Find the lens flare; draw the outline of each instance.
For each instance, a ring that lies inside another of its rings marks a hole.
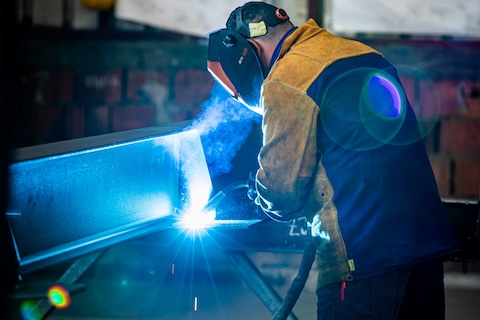
[[[26,320],[39,320],[41,319],[41,315],[34,302],[30,300],[29,300],[22,302],[22,303],[20,307],[21,319]]]
[[[379,114],[388,117],[398,117],[401,113],[403,108],[401,98],[399,91],[396,86],[392,81],[385,77],[381,75],[373,75],[368,86],[368,96],[371,102],[372,108],[376,110]]]
[[[331,83],[322,105],[320,116],[322,127],[327,135],[338,145],[350,150],[365,151],[375,149],[387,144],[395,144],[399,131],[403,128],[408,111],[408,102],[401,85],[396,78],[384,71],[370,68],[359,68],[351,71],[341,76]]]
[[[366,130],[371,136],[373,141],[377,141],[378,143],[370,144],[376,147],[385,144],[392,144],[394,138],[403,126],[406,114],[406,101],[399,83],[385,72],[374,72],[371,76],[366,86],[364,87],[362,95],[362,101],[360,105],[360,112],[361,120]]]
[[[66,289],[59,285],[54,285],[48,289],[47,294],[48,299],[52,306],[53,306],[59,309],[63,309],[68,307],[69,305],[70,307],[71,299],[69,293]]]

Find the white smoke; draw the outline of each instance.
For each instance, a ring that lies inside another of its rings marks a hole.
[[[217,175],[230,172],[232,168],[231,162],[249,135],[254,124],[260,122],[261,117],[240,103],[233,100],[223,88],[216,84],[211,89],[210,97],[202,106],[203,112],[193,121],[192,126],[188,129],[195,129],[199,133],[201,137],[205,155],[212,179]]]

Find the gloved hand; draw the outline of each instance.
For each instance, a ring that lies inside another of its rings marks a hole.
[[[263,209],[261,205],[261,201],[257,193],[256,184],[256,171],[251,171],[248,178],[247,185],[247,195],[250,200],[254,202],[257,206],[259,211],[266,215],[270,219],[281,222],[284,221],[288,221],[299,217],[304,215],[302,207],[300,209],[288,214],[287,216],[282,217],[275,214],[271,212],[268,212]]]

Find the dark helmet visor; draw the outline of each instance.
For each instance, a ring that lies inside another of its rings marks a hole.
[[[208,46],[207,68],[217,82],[229,92],[233,98],[242,103],[255,112],[260,113],[259,103],[260,97],[260,92],[264,77],[259,59],[251,45],[236,31],[232,29],[221,29],[210,34]]]

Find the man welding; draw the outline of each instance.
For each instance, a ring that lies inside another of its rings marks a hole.
[[[317,319],[445,319],[445,300],[443,278],[443,260],[460,248],[437,190],[436,183],[413,110],[404,92],[395,68],[377,50],[362,43],[332,35],[311,19],[296,28],[285,11],[263,2],[249,2],[231,12],[225,28],[211,33],[209,37],[208,68],[216,80],[235,98],[262,116],[263,145],[258,156],[259,167],[255,179],[258,203],[266,214],[274,219],[287,220],[302,215],[307,216],[318,255]]]

